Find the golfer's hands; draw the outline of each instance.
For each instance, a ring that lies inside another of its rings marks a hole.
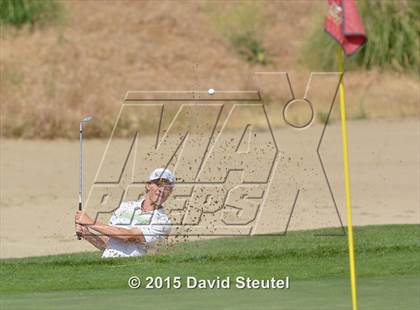
[[[92,219],[85,213],[82,211],[77,211],[75,215],[75,222],[76,224],[85,225],[93,225],[94,223]]]
[[[79,224],[76,224],[76,235],[80,237],[84,237],[84,236],[89,234],[90,233],[87,227],[83,226]]]

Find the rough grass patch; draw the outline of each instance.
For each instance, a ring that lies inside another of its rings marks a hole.
[[[322,112],[317,112],[316,117],[317,115],[317,120],[322,124],[327,124],[325,123],[330,122],[332,121],[328,119],[329,114],[327,113],[329,112],[324,112],[320,111]]]
[[[376,67],[400,71],[406,70],[420,74],[420,26],[420,2],[404,0],[400,1],[387,1],[373,0],[371,1],[357,1],[357,5],[363,20],[368,38],[367,44],[358,52],[350,58],[346,57],[345,64],[345,69],[352,69],[358,67],[369,69]],[[315,70],[323,69],[329,71],[337,71],[336,56],[337,43],[325,33],[323,28],[325,15],[315,21],[317,25],[310,34],[302,51],[301,61],[311,68]]]
[[[0,0],[0,23],[12,25],[18,27],[28,24],[32,26],[36,24],[44,24],[48,22],[58,20],[62,14],[62,5],[58,1],[52,0]]]
[[[360,104],[358,109],[356,113],[352,116],[352,119],[357,120],[361,120],[368,119],[368,115],[365,109],[363,104]]]
[[[263,45],[262,33],[264,29],[263,16],[263,5],[257,2],[247,2],[241,1],[231,6],[225,7],[223,11],[210,9],[209,11],[212,22],[215,28],[225,40],[229,42],[234,49],[246,60],[251,63],[255,63],[266,64],[266,51]]]

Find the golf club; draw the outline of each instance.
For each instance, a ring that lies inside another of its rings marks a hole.
[[[80,121],[79,131],[80,149],[80,159],[79,164],[80,162],[79,169],[80,167],[79,176],[80,176],[79,183],[79,201],[78,208],[80,212],[82,210],[83,192],[83,130],[85,123],[86,123],[92,120],[92,116],[87,116]],[[78,234],[78,240],[81,240],[81,238]]]

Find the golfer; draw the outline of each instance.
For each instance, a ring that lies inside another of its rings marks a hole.
[[[95,222],[85,213],[81,211],[77,211],[75,215],[76,233],[83,238],[99,249],[104,251],[101,258],[118,257],[142,256],[147,254],[144,244],[149,244],[166,238],[169,233],[171,228],[171,224],[169,219],[165,213],[162,205],[169,197],[174,187],[175,177],[169,169],[159,168],[152,172],[146,185],[146,193],[143,198],[137,201],[122,202],[118,209],[114,212],[108,224],[103,223],[98,220]],[[97,235],[93,231],[102,234]]]

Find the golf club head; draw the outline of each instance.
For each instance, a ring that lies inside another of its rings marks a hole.
[[[84,122],[88,122],[92,120],[92,116],[85,116],[87,117],[83,118],[81,122],[86,123]]]

